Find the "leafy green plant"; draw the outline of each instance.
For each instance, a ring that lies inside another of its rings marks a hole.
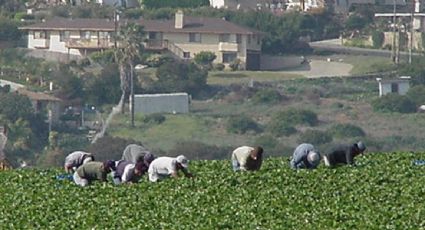
[[[267,125],[267,130],[272,134],[280,137],[281,136],[289,136],[296,133],[297,131],[294,127],[289,124],[284,120],[276,120],[276,119],[272,121]]]
[[[254,94],[252,98],[252,102],[256,104],[272,104],[276,103],[280,101],[282,97],[278,91],[271,89],[261,89]]]
[[[336,124],[327,130],[327,133],[329,133],[329,134],[336,138],[342,138],[357,137],[361,137],[366,135],[362,128],[359,127],[352,124]]]
[[[406,96],[404,96],[396,94],[388,94],[372,101],[372,105],[374,109],[374,110],[384,112],[392,112],[407,113],[411,113],[416,111],[416,106],[414,102]]]
[[[149,114],[151,115],[147,115],[143,118],[143,122],[153,124],[159,124],[163,123],[166,119],[166,117],[164,115],[160,114]]]
[[[372,32],[372,36],[373,46],[375,48],[381,48],[383,44],[385,36],[383,32],[381,31],[376,31],[376,30]]]
[[[301,134],[298,140],[301,143],[305,142],[306,143],[310,143],[314,145],[318,145],[325,144],[331,142],[333,138],[332,137],[329,133],[323,131],[317,130],[307,130]]]
[[[293,126],[301,124],[306,124],[312,126],[316,125],[318,122],[317,114],[309,110],[303,110],[291,108],[290,109],[278,112],[274,114],[272,120],[283,121],[287,123],[288,125]]]
[[[212,63],[216,58],[217,57],[213,52],[207,51],[202,51],[198,53],[196,53],[194,59],[195,63],[203,67],[204,68],[208,69],[208,70],[212,68]]]

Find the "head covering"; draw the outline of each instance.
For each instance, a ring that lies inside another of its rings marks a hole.
[[[360,142],[356,143],[357,147],[358,148],[360,152],[364,152],[366,149],[366,147],[363,142],[359,141]]]
[[[183,155],[179,155],[176,159],[177,162],[180,163],[183,168],[187,168],[188,166],[189,160]]]
[[[104,167],[108,169],[110,169],[114,171],[116,170],[115,162],[111,160],[108,160],[104,162]]]
[[[307,160],[310,164],[315,166],[319,164],[320,160],[320,154],[315,151],[310,151],[307,156]]]
[[[93,161],[93,157],[89,155],[90,156],[88,156],[83,160],[83,164],[85,164],[91,161]]]
[[[144,156],[144,157],[143,159],[145,164],[148,165],[152,162],[155,158],[153,154],[149,152],[147,152]]]

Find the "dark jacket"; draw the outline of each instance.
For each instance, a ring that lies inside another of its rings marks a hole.
[[[333,166],[337,164],[348,164],[353,165],[354,163],[354,158],[357,154],[358,156],[358,151],[357,147],[354,143],[353,145],[341,145],[337,146],[334,148],[328,153],[326,155],[328,159],[331,166]]]

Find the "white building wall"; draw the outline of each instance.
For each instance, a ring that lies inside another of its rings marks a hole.
[[[400,82],[398,88],[399,86],[399,94],[402,95],[406,95],[410,88],[410,86],[408,82]]]
[[[186,93],[173,93],[171,94],[149,94],[135,95],[135,113],[151,114],[156,113],[189,113],[189,95]]]

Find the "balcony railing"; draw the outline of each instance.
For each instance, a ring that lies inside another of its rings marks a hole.
[[[220,42],[218,47],[219,51],[225,51],[234,52],[238,52],[238,49],[239,47],[237,43],[224,42]]]
[[[168,43],[168,41],[166,40],[157,40],[149,39],[148,41],[147,39],[144,45],[144,48],[148,50],[160,50],[167,49]]]
[[[111,48],[114,46],[114,42],[112,40],[106,39],[69,39],[65,41],[65,46],[68,48],[73,48],[80,49],[78,48],[94,49]]]

